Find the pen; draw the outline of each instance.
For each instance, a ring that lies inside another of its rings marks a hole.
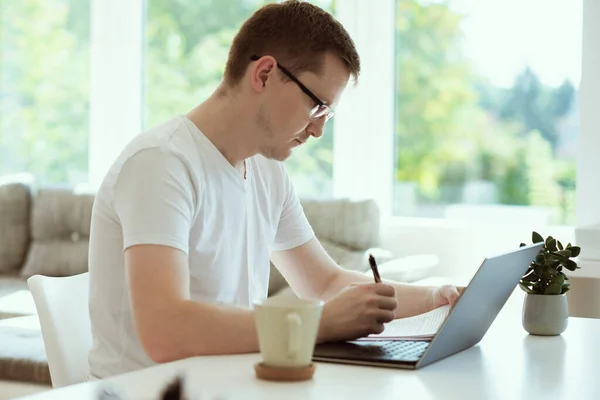
[[[374,276],[375,282],[376,283],[381,283],[381,279],[374,256],[371,254],[369,254],[369,263]]]

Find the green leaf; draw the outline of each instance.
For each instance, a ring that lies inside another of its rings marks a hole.
[[[560,264],[566,260],[567,260],[567,258],[563,258],[549,254],[541,264],[543,268],[557,268]]]
[[[537,243],[544,242],[544,240],[542,236],[538,233],[534,231],[532,234],[532,241],[534,244]]]
[[[556,239],[552,238],[553,237],[548,237],[548,239],[546,241],[546,247],[551,251],[557,251]]]
[[[520,247],[519,245],[520,249],[521,247],[525,247],[527,245],[524,243],[520,243]]]
[[[527,293],[531,294],[535,294],[537,293],[533,290],[529,288],[529,287],[522,283],[519,284],[519,285],[521,289],[525,291]]]
[[[544,292],[545,295],[556,295],[561,294],[562,290],[562,285],[561,285],[557,283],[550,283],[552,284],[548,285]]]
[[[571,244],[572,243],[568,243],[566,247],[568,249],[572,247]]]
[[[561,286],[562,287],[565,282],[565,279],[563,275],[562,274],[558,274],[554,276],[551,281],[551,284],[557,284]]]
[[[573,248],[572,248],[568,250],[564,250],[554,251],[552,254],[567,258],[567,259],[571,257]]]
[[[538,276],[542,276],[543,270],[542,266],[540,265],[534,264],[533,271],[534,269],[534,274]]]
[[[571,257],[575,257],[579,256],[581,249],[579,246],[572,246],[574,247],[570,247]]]
[[[559,241],[557,241],[558,248],[559,250],[563,250],[564,248],[561,242]]]
[[[562,291],[562,295],[563,294],[569,291],[570,288],[568,287],[563,287]]]
[[[564,263],[564,267],[570,270],[570,271],[574,271],[578,268],[577,263],[572,260],[566,260]]]

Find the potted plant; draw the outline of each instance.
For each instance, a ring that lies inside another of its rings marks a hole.
[[[549,235],[545,240],[539,233],[533,231],[532,236],[532,243],[545,243],[525,274],[521,279],[519,285],[526,293],[523,307],[522,322],[524,327],[530,334],[541,335],[560,335],[568,326],[568,307],[566,293],[570,288],[570,282],[564,270],[574,271],[580,268],[572,258],[577,257],[580,253],[580,247],[573,246],[569,243],[565,246],[558,240]],[[520,247],[524,247],[526,243],[521,243]]]

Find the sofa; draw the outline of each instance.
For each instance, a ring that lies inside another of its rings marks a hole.
[[[53,187],[37,185],[33,177],[27,174],[5,178],[0,181],[0,381],[16,381],[50,385],[50,381],[41,334],[38,326],[25,328],[2,322],[12,318],[29,316],[35,320],[36,310],[27,287],[27,278],[35,274],[54,276],[67,276],[87,271],[88,241],[90,229],[90,219],[94,198],[93,192],[80,191],[69,187]],[[428,271],[435,266],[436,260],[429,258],[411,258],[395,259],[392,253],[378,247],[380,217],[377,205],[371,200],[332,199],[325,201],[302,198],[301,202],[308,219],[321,243],[335,261],[347,269],[369,273],[368,254],[372,252],[379,261],[382,277],[405,281],[417,280],[427,276]],[[279,272],[271,265],[269,296],[291,294],[291,290]]]

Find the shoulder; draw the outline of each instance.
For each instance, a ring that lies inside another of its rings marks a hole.
[[[100,191],[112,193],[117,182],[127,184],[136,182],[143,176],[152,176],[156,179],[169,176],[181,181],[188,180],[195,186],[200,184],[202,169],[197,160],[198,156],[194,151],[194,140],[191,133],[182,117],[176,117],[164,123],[139,134],[124,147],[108,170],[100,186]]]
[[[141,167],[158,168],[181,164],[191,173],[198,172],[198,157],[193,136],[183,116],[178,116],[166,122],[141,133],[128,143],[116,160],[112,169],[113,173],[119,174],[125,165],[133,165]]]

